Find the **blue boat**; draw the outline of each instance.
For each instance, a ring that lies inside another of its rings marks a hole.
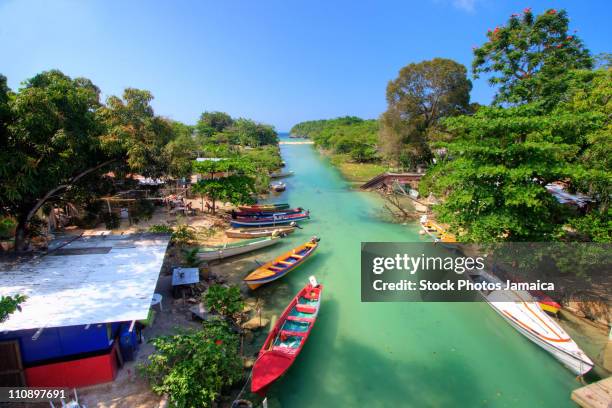
[[[309,211],[306,210],[299,213],[291,214],[278,214],[273,216],[263,217],[244,218],[232,220],[230,225],[233,227],[260,227],[281,225],[285,225],[297,221],[309,219]]]

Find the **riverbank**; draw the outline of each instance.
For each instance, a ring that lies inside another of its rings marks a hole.
[[[336,154],[319,148],[320,153],[329,158],[331,164],[335,166],[346,180],[351,183],[359,184],[364,183],[376,176],[386,171],[388,167],[375,163],[359,163],[354,161],[346,154]]]

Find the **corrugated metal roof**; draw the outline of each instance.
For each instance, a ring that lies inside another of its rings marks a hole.
[[[13,265],[0,264],[0,295],[24,294],[28,298],[22,305],[22,311],[13,313],[5,322],[0,323],[0,331],[10,331],[48,327],[58,327],[109,322],[138,320],[147,318],[152,296],[154,292],[170,237],[162,235],[144,234],[81,237],[64,246],[60,251]]]

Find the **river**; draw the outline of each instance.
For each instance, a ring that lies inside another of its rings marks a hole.
[[[573,407],[570,398],[571,390],[580,386],[573,375],[553,358],[514,330],[484,303],[361,303],[360,298],[360,242],[365,241],[422,241],[416,225],[402,225],[385,222],[380,218],[382,204],[375,195],[353,191],[335,168],[310,145],[282,145],[281,150],[288,169],[296,173],[286,180],[288,190],[270,201],[285,202],[311,210],[312,220],[303,224],[304,229],[287,238],[288,242],[270,252],[266,257],[281,253],[315,235],[321,238],[320,247],[312,259],[282,280],[259,289],[258,296],[268,299],[265,311],[278,313],[313,274],[325,286],[320,316],[304,349],[289,372],[270,389],[270,399],[279,401],[282,407],[555,407]]]

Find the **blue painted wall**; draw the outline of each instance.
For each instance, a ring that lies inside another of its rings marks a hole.
[[[19,341],[23,363],[25,365],[31,365],[37,362],[80,354],[105,350],[109,348],[112,340],[117,336],[121,323],[113,323],[109,324],[93,324],[87,329],[83,326],[72,326],[56,328],[45,328],[36,340],[31,340],[37,330],[25,330],[6,333],[0,333],[0,341],[15,340]]]

